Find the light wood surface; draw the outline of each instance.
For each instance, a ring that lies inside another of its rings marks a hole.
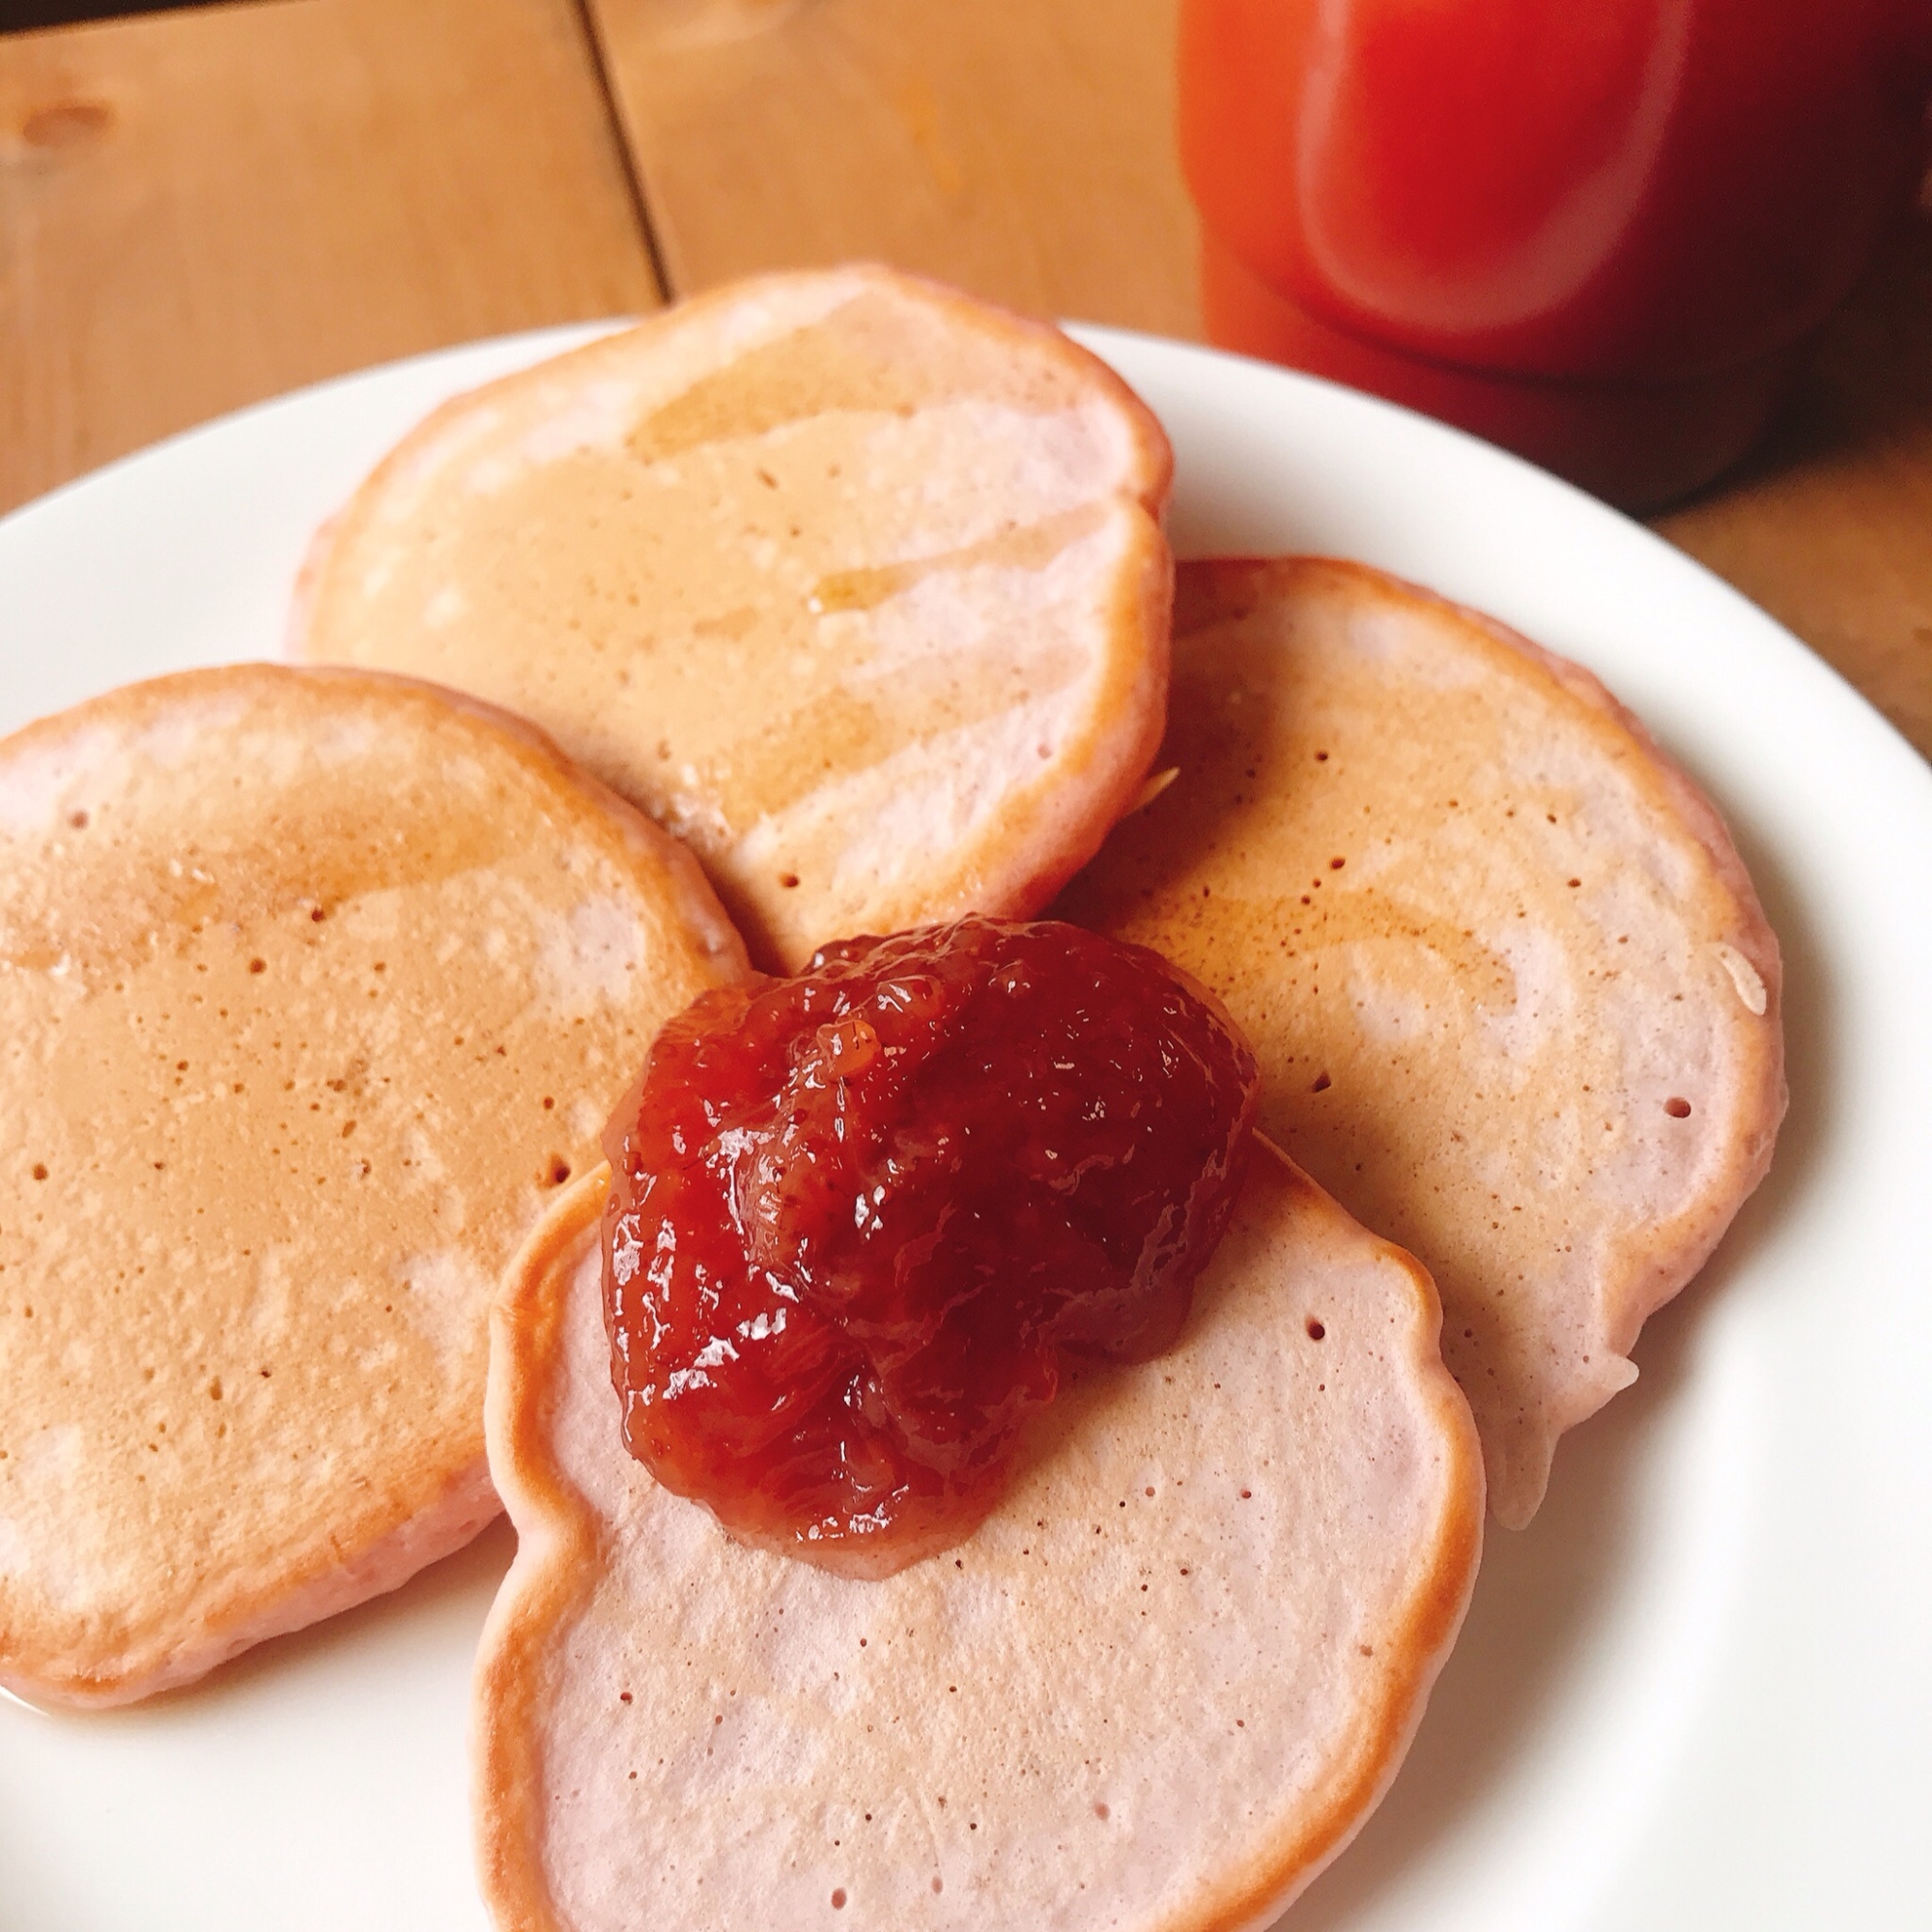
[[[1197,333],[1193,218],[1172,150],[1174,0],[588,0],[672,287],[681,295],[760,269],[871,257],[933,274],[1034,314],[1105,321],[1172,335]]]
[[[0,40],[0,508],[182,425],[291,385],[399,354],[538,323],[646,307],[657,298],[650,253],[625,169],[639,182],[672,295],[763,268],[871,256],[930,272],[1028,310],[1194,336],[1196,231],[1173,150],[1173,0],[277,0]],[[1932,218],[1923,218],[1833,325],[1785,425],[1748,469],[1656,526],[1793,627],[1932,754]]]
[[[537,324],[649,307],[658,296],[632,193],[579,13],[571,0],[278,0],[0,38],[0,509],[170,432],[258,398],[373,361]]]
[[[1703,499],[1657,520],[1655,527],[1755,600],[1832,663],[1889,717],[1924,755],[1932,756],[1932,219],[1922,214],[1897,241],[1846,309],[1833,319],[1784,421],[1763,453]]]

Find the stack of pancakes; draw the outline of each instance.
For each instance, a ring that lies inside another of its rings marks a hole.
[[[1355,566],[1288,561],[1183,565],[1177,580],[1160,529],[1171,467],[1159,426],[1107,370],[1056,332],[884,270],[774,276],[720,293],[447,405],[404,440],[319,538],[298,593],[291,667],[200,672],[110,695],[0,744],[0,1681],[31,1699],[107,1704],[191,1680],[243,1646],[391,1587],[509,1505],[521,1542],[478,1662],[476,1800],[485,1893],[503,1926],[850,1925],[1260,1925],[1346,1841],[1393,1775],[1468,1600],[1485,1497],[1512,1524],[1535,1511],[1556,1436],[1628,1382],[1636,1329],[1694,1271],[1765,1167],[1783,1102],[1776,948],[1718,814],[1591,677],[1477,616]],[[968,1543],[880,1583],[841,1578],[739,1547],[624,1455],[597,1293],[595,1138],[665,1017],[747,964],[795,969],[824,941],[981,911],[1029,917],[1060,896],[1061,914],[1159,948],[1221,994],[1262,1052],[1265,1148],[1178,1349],[1152,1365],[1093,1373],[1049,1413],[1012,1492]]]

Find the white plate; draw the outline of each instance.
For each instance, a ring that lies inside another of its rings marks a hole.
[[[1365,558],[1485,609],[1598,670],[1708,786],[1728,814],[1787,952],[1793,1104],[1774,1172],[1701,1281],[1645,1332],[1639,1384],[1562,1446],[1548,1502],[1529,1532],[1494,1535],[1469,1621],[1401,1781],[1356,1845],[1290,1916],[1299,1932],[1539,1932],[1748,1926],[1766,1932],[1932,1926],[1932,1285],[1922,1222],[1932,1156],[1932,774],[1861,700],[1761,613],[1642,529],[1489,446],[1343,390],[1189,348],[1087,331],[1164,417],[1179,457],[1175,533],[1182,552],[1308,550]],[[510,1545],[502,1527],[390,1600],[255,1653],[198,1690],[118,1715],[60,1719],[0,1707],[0,1927],[10,1932],[477,1931],[464,1812],[463,1737],[468,1656]],[[276,653],[291,582],[308,534],[396,435],[442,396],[581,338],[555,331],[401,363],[246,412],[109,469],[0,522],[0,730],[122,680],[185,665]]]

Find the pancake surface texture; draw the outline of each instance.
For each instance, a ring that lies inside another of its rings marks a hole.
[[[1026,916],[1047,901],[1131,800],[1161,733],[1172,563],[1160,527],[1172,464],[1159,425],[1109,370],[1056,330],[885,269],[856,268],[770,276],[723,290],[448,404],[404,440],[318,539],[291,636],[297,656],[402,670],[461,688],[531,718],[585,766],[693,845],[760,961],[796,970],[820,943],[860,931],[886,932],[973,910]]]
[[[96,699],[0,742],[0,1682],[30,1699],[110,1705],[191,1680],[242,1647],[389,1589],[496,1515],[481,1441],[488,1306],[502,1267],[565,1179],[596,1161],[598,1133],[664,1017],[743,967],[742,950],[690,857],[526,727],[431,688],[374,674],[253,666],[169,677]]]
[[[703,1508],[660,1490],[622,1448],[602,1314],[596,1176],[560,1203],[508,1275],[496,1321],[490,1392],[491,1463],[520,1535],[517,1557],[488,1624],[477,1666],[476,1797],[483,1890],[500,1927],[525,1932],[753,1932],[800,1925],[970,1932],[1224,1932],[1264,1925],[1351,1834],[1392,1777],[1467,1603],[1482,1534],[1481,1457],[1465,1403],[1439,1362],[1434,1290],[1412,1260],[1368,1235],[1269,1147],[1258,1146],[1250,1179],[1174,1351],[1129,1370],[1091,1371],[1058,1400],[1012,1490],[969,1541],[880,1581],[856,1580],[730,1541]]]
[[[1483,1437],[1492,1508],[1505,1525],[1527,1522],[1543,1497],[1555,1440],[1635,1378],[1628,1355],[1643,1321],[1696,1271],[1767,1167],[1784,1104],[1778,949],[1718,812],[1593,677],[1489,620],[1360,566],[1294,559],[1181,566],[1170,731],[1159,761],[1179,774],[1150,807],[1126,820],[1063,900],[1062,915],[1159,950],[1219,992],[1256,1045],[1263,1070],[1260,1124],[1358,1217],[1424,1261],[1444,1301],[1443,1356],[1468,1395]]]

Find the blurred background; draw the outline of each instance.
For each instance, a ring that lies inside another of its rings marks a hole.
[[[1179,0],[251,0],[213,7],[0,3],[0,512],[153,440],[246,403],[374,362],[541,324],[636,312],[755,270],[869,256],[940,276],[1030,312],[1200,337],[1199,236],[1174,132]],[[1921,749],[1932,753],[1932,194],[1920,199],[1816,342],[1768,440],[1716,484],[1654,521],[1661,532],[1744,589],[1845,671]]]

